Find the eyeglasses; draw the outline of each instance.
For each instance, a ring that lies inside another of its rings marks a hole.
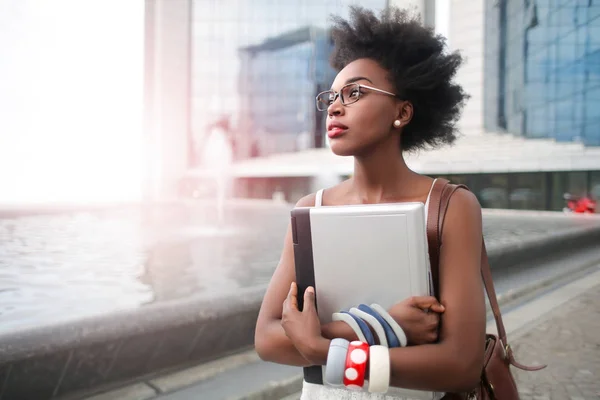
[[[397,97],[396,94],[369,86],[356,83],[351,83],[342,87],[338,93],[333,90],[330,90],[319,93],[316,97],[316,106],[319,111],[326,111],[330,105],[334,103],[338,96],[340,97],[342,105],[348,105],[357,102],[364,92],[360,89],[366,89],[370,90],[395,97]]]

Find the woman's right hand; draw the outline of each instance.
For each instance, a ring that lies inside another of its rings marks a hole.
[[[440,316],[439,314],[444,312],[444,306],[439,303],[435,297],[431,296],[413,296],[394,305],[387,311],[402,328],[406,334],[409,345],[416,345],[432,343],[436,342],[438,338],[438,331]]]

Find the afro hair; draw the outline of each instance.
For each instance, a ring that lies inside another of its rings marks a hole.
[[[331,33],[335,48],[331,57],[331,66],[338,71],[353,61],[363,58],[373,59],[389,72],[388,78],[394,85],[400,98],[409,101],[413,107],[413,115],[411,121],[403,129],[400,144],[402,151],[408,151],[438,147],[445,144],[452,144],[457,136],[456,123],[460,117],[462,108],[468,97],[460,86],[452,81],[463,60],[459,52],[445,53],[445,38],[434,33],[433,29],[424,27],[417,16],[413,16],[405,10],[392,8],[382,11],[379,19],[371,10],[355,6],[350,8],[350,17],[347,21],[339,17],[334,17]]]

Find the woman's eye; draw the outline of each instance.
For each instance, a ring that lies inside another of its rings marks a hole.
[[[356,98],[360,96],[360,90],[358,89],[353,89],[350,93],[349,97],[354,98]]]

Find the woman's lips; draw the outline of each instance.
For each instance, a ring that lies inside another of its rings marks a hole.
[[[327,132],[328,137],[331,139],[335,138],[340,136],[347,131],[347,128],[344,128],[336,126],[335,127],[331,127]]]

